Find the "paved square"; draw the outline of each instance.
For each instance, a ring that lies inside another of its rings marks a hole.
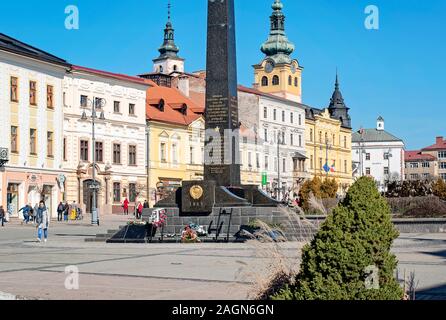
[[[82,224],[53,223],[50,232],[50,240],[47,244],[36,243],[36,230],[32,225],[24,226],[14,222],[0,229],[0,298],[8,298],[4,293],[31,298],[50,299],[235,299],[246,299],[253,291],[253,283],[257,278],[265,275],[269,266],[277,257],[274,253],[274,246],[267,244],[202,244],[194,245],[172,244],[121,244],[87,243],[84,239],[117,227],[125,223],[127,217],[113,216],[106,219],[100,227],[89,226],[86,222]],[[446,299],[446,234],[403,234],[395,243],[394,250],[400,262],[400,273],[415,271],[417,280],[419,280],[418,299]],[[298,261],[303,243],[286,243],[279,246],[279,255],[289,261]],[[75,266],[80,270],[79,290],[66,290],[65,285],[66,275],[64,269],[68,266]]]

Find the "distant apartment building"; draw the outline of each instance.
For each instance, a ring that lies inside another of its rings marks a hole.
[[[442,137],[437,137],[435,144],[432,145],[417,151],[408,151],[405,155],[406,179],[409,180],[420,180],[441,178],[446,181],[446,140]]]
[[[362,129],[352,135],[352,156],[354,167],[354,177],[366,176],[370,176],[375,179],[381,191],[385,190],[386,181],[393,180],[401,180],[405,177],[404,164],[404,153],[405,145],[403,140],[386,131],[385,128],[385,120],[381,116],[377,120],[376,128],[372,129]]]

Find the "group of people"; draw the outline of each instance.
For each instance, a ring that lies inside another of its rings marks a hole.
[[[136,204],[135,207],[134,215],[137,219],[141,219],[142,215],[144,209],[146,209],[150,207],[148,201],[146,200],[145,199],[144,203],[140,202],[139,201],[137,206]],[[128,199],[125,199],[122,205],[123,209],[123,214],[125,215],[129,215],[129,207],[130,203]]]
[[[27,223],[31,220],[36,223],[37,227],[37,239],[40,243],[41,241],[47,242],[48,238],[48,231],[50,223],[51,218],[48,210],[46,206],[44,201],[40,201],[38,205],[33,208],[29,205],[27,205],[18,212],[22,211],[24,216]],[[0,218],[2,227],[4,227],[6,213],[3,207],[4,206],[0,206]]]
[[[70,206],[66,201],[64,205],[61,201],[57,208],[58,218],[57,218],[59,222],[63,221],[76,220],[80,220],[83,218],[81,209],[74,200],[73,202]]]

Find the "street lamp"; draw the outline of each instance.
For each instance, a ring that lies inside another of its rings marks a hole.
[[[91,114],[92,128],[92,175],[93,183],[90,187],[93,192],[92,206],[91,225],[99,225],[99,217],[97,205],[97,196],[99,185],[96,180],[96,163],[95,128],[95,123],[96,119],[105,120],[105,115],[103,109],[106,104],[106,99],[93,97],[93,100],[87,99],[87,103],[85,107],[91,104],[92,108]],[[87,121],[88,117],[85,109],[84,108],[81,118],[82,121]],[[101,111],[99,117],[97,115],[97,111]]]

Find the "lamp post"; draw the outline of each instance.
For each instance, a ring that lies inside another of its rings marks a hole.
[[[105,116],[104,114],[103,107],[105,107],[106,99],[93,97],[93,100],[87,100],[87,105],[91,103],[92,109],[91,119],[92,123],[92,174],[93,184],[89,187],[93,190],[92,205],[91,225],[99,225],[99,217],[97,205],[97,194],[99,187],[99,185],[96,180],[96,162],[95,129],[95,123],[96,119],[105,120]],[[86,122],[89,119],[84,108],[81,119]],[[97,115],[97,110],[101,110],[99,117]]]

